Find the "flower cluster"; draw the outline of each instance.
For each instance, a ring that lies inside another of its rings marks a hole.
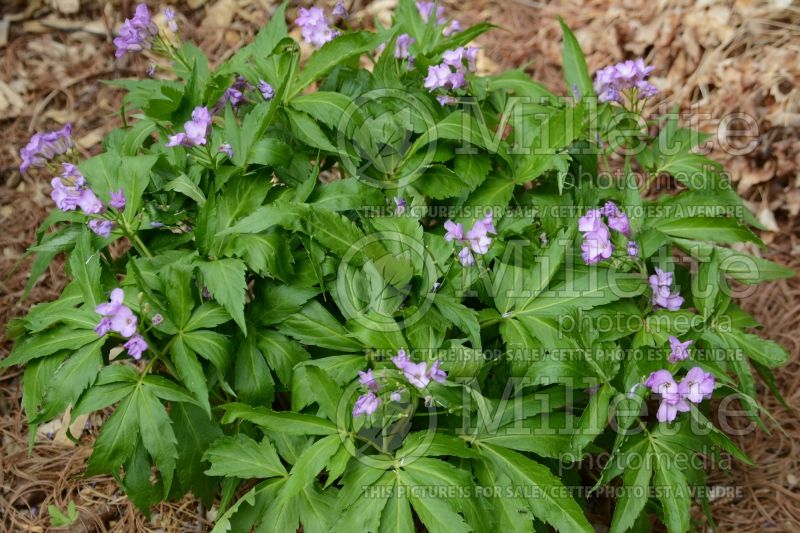
[[[437,7],[435,2],[420,2],[416,2],[416,6],[423,21],[426,23],[430,20],[435,11],[435,25],[443,25],[447,23],[447,19],[444,15],[444,7],[440,5]],[[444,28],[442,33],[446,36],[450,36],[458,32],[462,31],[462,27],[459,21],[454,19]]]
[[[653,293],[653,298],[652,302],[655,309],[664,308],[673,311],[679,310],[685,299],[677,292],[672,292],[673,276],[673,272],[665,272],[656,266],[654,275],[649,276],[649,283]]]
[[[31,167],[43,167],[51,160],[57,156],[65,153],[73,146],[73,142],[71,134],[72,130],[72,123],[67,123],[62,129],[55,131],[43,133],[37,133],[33,135],[26,146],[20,150],[20,154],[22,161],[20,171],[24,173]]]
[[[655,67],[645,65],[644,60],[640,58],[635,60],[628,60],[599,70],[596,74],[594,82],[594,88],[600,101],[612,101],[621,102],[623,94],[627,93],[645,98],[651,97],[658,93],[658,89],[645,79]]]
[[[134,359],[140,359],[142,353],[149,347],[143,337],[136,332],[138,319],[131,309],[124,304],[124,291],[120,288],[115,288],[111,293],[109,301],[96,306],[95,311],[103,317],[94,329],[99,336],[104,336],[112,331],[118,333],[123,337],[129,339],[123,346]]]
[[[329,19],[325,15],[323,9],[318,7],[307,8],[299,8],[299,15],[296,20],[296,24],[300,27],[302,36],[305,42],[312,44],[317,47],[319,47],[332,40],[339,35],[339,32],[331,27]]]
[[[184,132],[169,136],[168,148],[181,145],[189,147],[199,145],[205,145],[211,129],[211,115],[207,107],[199,106],[193,110],[191,120],[184,123]]]
[[[590,210],[583,216],[579,218],[579,231],[583,233],[582,254],[583,259],[586,264],[592,264],[611,257],[613,250],[609,228],[619,232],[630,238],[631,228],[627,215],[621,211],[614,202],[608,201],[602,209],[595,208]],[[638,249],[635,242],[631,241],[628,245],[628,255],[638,255]],[[606,217],[605,222],[602,217]]]
[[[68,163],[62,163],[63,173],[58,177],[54,177],[51,181],[52,188],[51,197],[57,207],[63,211],[72,211],[79,207],[86,215],[97,214],[103,211],[103,205],[92,189],[88,187],[84,177],[75,165]]]
[[[137,52],[142,50],[151,48],[153,39],[158,35],[158,29],[152,19],[148,9],[146,5],[142,3],[137,6],[133,17],[124,21],[120,29],[119,36],[114,39],[114,43],[116,47],[115,57],[119,58],[129,52]]]
[[[678,384],[669,370],[663,369],[652,373],[644,383],[652,392],[661,395],[661,402],[656,416],[659,422],[673,422],[679,412],[687,412],[691,409],[688,402],[699,403],[704,399],[710,399],[716,383],[713,375],[704,371],[699,367],[693,367]]]
[[[465,87],[466,83],[466,72],[475,72],[478,47],[459,47],[455,49],[446,51],[442,54],[442,63],[437,65],[433,65],[429,67],[427,76],[424,81],[424,87],[431,92],[439,88],[450,90],[455,90]]]
[[[460,261],[463,266],[472,266],[475,262],[473,252],[480,255],[486,254],[492,242],[490,234],[496,235],[496,230],[493,224],[493,214],[489,213],[483,219],[477,220],[465,236],[462,224],[447,220],[444,225],[446,232],[444,237],[448,242],[455,241],[465,245],[458,255]]]
[[[224,93],[215,107],[217,109],[223,109],[226,103],[230,102],[231,106],[235,109],[240,105],[247,102],[247,97],[245,96],[245,92],[254,88],[243,76],[238,76],[234,82]]]
[[[442,383],[446,381],[447,373],[441,369],[441,360],[435,360],[429,368],[427,362],[414,363],[408,356],[404,349],[400,349],[397,354],[391,359],[396,368],[403,372],[403,376],[408,383],[419,390],[425,389],[432,381]],[[365,372],[359,371],[359,383],[368,390],[357,398],[352,411],[353,416],[370,415],[376,412],[382,401],[378,394],[382,387],[371,368]],[[390,401],[399,402],[406,387],[400,387],[389,394]],[[426,402],[430,401],[426,397]]]

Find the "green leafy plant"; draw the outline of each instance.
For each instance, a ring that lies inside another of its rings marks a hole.
[[[68,130],[36,135],[22,152],[25,170],[52,171],[55,209],[37,233],[31,285],[57,254],[66,254],[69,282],[58,300],[37,305],[8,328],[15,348],[0,366],[25,365],[23,406],[33,442],[36,427],[71,408],[71,416],[108,411],[88,462],[87,474],[111,473],[139,509],[189,493],[219,510],[215,531],[460,531],[594,531],[585,515],[598,490],[617,489],[611,531],[647,530],[653,513],[673,532],[688,531],[693,498],[705,505],[705,471],[698,456],[751,462],[714,423],[711,399],[737,397],[748,417],[764,428],[756,392],[756,374],[775,392],[771,369],[787,361],[783,348],[750,332],[759,324],[736,304],[737,288],[792,275],[788,269],[740,251],[737,242],[764,246],[751,228],[760,226],[731,187],[721,166],[694,150],[704,138],[672,117],[645,119],[643,106],[654,91],[641,60],[615,65],[591,77],[577,41],[564,24],[564,72],[570,96],[557,96],[519,70],[484,77],[474,72],[477,49],[468,43],[493,27],[485,23],[463,30],[434,4],[400,1],[392,26],[375,31],[337,31],[323,10],[299,10],[302,36],[318,48],[307,58],[288,33],[283,4],[253,41],[213,70],[199,49],[179,40],[173,16],[159,29],[141,5],[115,41],[120,56],[147,48],[172,60],[169,76],[112,81],[126,90],[122,127],[105,137],[102,154],[79,162]],[[658,176],[670,176],[672,193],[652,189]],[[592,469],[594,457],[609,459]]]
[[[54,527],[63,527],[72,525],[78,520],[79,516],[75,503],[70,501],[65,514],[55,505],[48,505],[48,511],[51,517],[51,522]]]

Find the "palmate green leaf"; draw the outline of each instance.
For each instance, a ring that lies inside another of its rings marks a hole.
[[[168,295],[166,302],[168,309],[167,317],[179,328],[184,326],[189,318],[195,305],[193,286],[193,272],[191,268],[185,265],[173,263],[160,270],[158,274],[161,284],[163,294]]]
[[[552,474],[549,469],[518,453],[502,447],[485,444],[481,444],[480,448],[482,455],[496,467],[510,477],[513,482],[536,490],[536,495],[529,490],[526,495],[527,502],[535,517],[551,525],[560,531],[581,532],[590,533],[594,531],[576,502],[571,496],[567,495],[567,491],[559,479]]]
[[[292,410],[298,412],[313,402],[317,403],[320,413],[332,421],[336,422],[336,415],[342,393],[335,381],[319,367],[312,365],[299,365],[295,367],[292,382]]]
[[[643,292],[646,285],[644,278],[638,274],[632,273],[628,274],[601,268],[596,268],[584,273],[576,272],[574,278],[558,285],[542,293],[524,307],[512,313],[512,315],[557,316],[579,309],[586,310],[615,301],[622,298],[630,298]]]
[[[275,331],[263,329],[257,333],[257,345],[264,355],[270,367],[276,374],[281,383],[287,388],[291,386],[293,368],[298,364],[310,358],[308,352],[297,342]]]
[[[60,350],[75,350],[98,339],[97,333],[92,329],[75,329],[65,326],[60,326],[39,334],[27,337],[15,343],[14,347],[8,357],[0,361],[0,368],[6,368],[10,366],[26,363],[34,359],[50,355]]]
[[[648,501],[650,492],[650,483],[653,471],[653,458],[649,446],[646,446],[635,467],[630,464],[625,470],[622,476],[623,485],[622,492],[617,500],[611,525],[611,533],[623,533],[633,527],[637,519],[644,509]]]
[[[340,436],[336,434],[326,436],[317,441],[310,447],[304,451],[292,468],[286,483],[279,493],[276,503],[284,502],[296,496],[313,482],[318,474],[325,468],[329,460],[342,445]]]
[[[719,262],[719,270],[728,276],[744,284],[754,284],[767,281],[791,277],[796,275],[794,270],[765,259],[736,251],[728,248],[719,247],[704,243],[685,239],[673,238],[673,242],[686,252],[702,261],[708,261],[712,252],[716,255]]]
[[[318,187],[307,200],[316,207],[338,212],[363,208],[371,206],[376,207],[384,205],[384,196],[380,190],[365,184],[354,178],[345,178]]]
[[[230,314],[221,306],[213,302],[205,302],[193,311],[189,319],[183,327],[183,331],[190,332],[198,329],[213,328],[231,320]]]
[[[403,488],[397,471],[386,472],[386,482],[391,481],[391,477],[394,477],[394,484],[390,486],[392,490],[383,508],[380,519],[380,533],[412,533],[415,531],[413,518],[409,501]]]
[[[516,489],[507,475],[502,472],[491,468],[485,462],[476,462],[474,469],[479,483],[487,491],[497,491],[498,497],[489,497],[489,503],[493,512],[494,526],[496,531],[515,533],[534,533],[533,517],[525,500],[514,493]]]
[[[242,496],[216,520],[212,533],[225,533],[229,531],[245,531],[251,529],[263,514],[264,509],[268,503],[274,500],[275,495],[285,482],[283,478],[271,478],[259,483]],[[280,530],[276,526],[275,531]]]
[[[69,256],[69,267],[70,273],[80,287],[85,304],[92,309],[96,306],[101,296],[97,281],[100,277],[100,254],[91,247],[91,232],[87,226],[76,240],[75,247]]]
[[[769,368],[776,368],[787,363],[789,355],[785,349],[774,341],[762,338],[753,334],[746,333],[740,330],[734,330],[722,333],[728,342],[738,347],[746,355],[756,362]]]
[[[668,529],[669,533],[684,533],[690,529],[690,521],[691,499],[687,478],[675,465],[673,455],[668,449],[654,455],[654,467],[655,471],[654,484],[659,489],[657,495],[662,505],[664,522]]]
[[[302,312],[288,318],[280,324],[279,329],[282,333],[294,338],[307,345],[317,346],[347,352],[361,350],[361,344],[352,338],[351,334],[317,301],[312,301],[303,308]]]
[[[540,255],[535,258],[533,267],[529,274],[525,275],[525,280],[521,287],[511,285],[517,280],[513,277],[517,274],[513,270],[509,272],[498,271],[498,276],[502,272],[503,277],[507,276],[511,278],[511,284],[503,283],[507,303],[503,306],[498,306],[498,311],[505,312],[511,309],[524,309],[546,289],[555,275],[560,269],[567,251],[572,245],[577,226],[574,225],[561,231],[550,242],[546,250]]]
[[[394,477],[391,472],[386,472],[378,481],[368,486],[364,486],[360,497],[343,511],[339,515],[333,526],[333,533],[350,533],[354,531],[362,531],[366,533],[375,533],[385,526],[382,515],[388,500],[392,498],[388,493],[393,489]],[[388,529],[394,532],[406,531],[399,529]],[[410,519],[410,510],[406,501],[405,505],[408,510]],[[392,523],[392,517],[387,517],[388,522]],[[338,502],[341,506],[341,497]]]
[[[241,341],[236,355],[234,374],[235,378],[234,385],[238,398],[242,401],[252,405],[271,405],[274,399],[275,385],[265,358],[258,346],[255,336],[251,335]]]
[[[228,367],[233,354],[233,346],[226,336],[211,330],[194,330],[194,331],[183,333],[181,337],[187,347],[208,360],[214,364],[220,371],[224,372]]]
[[[489,77],[488,85],[487,89],[491,92],[499,90],[510,90],[518,96],[528,97],[532,99],[532,102],[538,103],[542,99],[548,100],[556,96],[539,83],[531,79],[529,75],[521,69],[511,69],[499,75]]]
[[[30,422],[29,433],[29,452],[32,450],[36,436],[36,429],[38,424],[35,420],[36,413],[42,403],[49,384],[56,370],[63,360],[63,356],[57,354],[52,356],[40,358],[32,361],[26,365],[23,376],[23,387],[22,406]]]
[[[319,79],[335,67],[340,64],[364,53],[373,51],[380,43],[382,38],[380,35],[367,32],[355,32],[343,35],[325,44],[310,57],[296,80],[287,94],[287,100],[291,101],[310,84]]]
[[[185,174],[181,174],[162,187],[166,190],[173,191],[173,190],[185,195],[195,201],[201,207],[206,201],[205,195],[198,185],[194,182]]]
[[[229,258],[212,261],[200,261],[196,263],[203,276],[203,282],[216,301],[222,304],[243,332],[247,335],[247,330],[244,315],[244,309],[246,285],[245,275],[246,269],[245,264],[241,260]]]
[[[288,283],[293,273],[293,259],[287,236],[282,232],[273,232],[266,233],[237,235],[230,241],[229,248],[231,253],[242,258],[251,270],[265,276],[270,276]]]
[[[562,60],[564,73],[564,77],[568,91],[572,91],[576,86],[581,97],[594,97],[595,93],[584,55],[577,40],[572,32],[563,20],[559,16],[558,20],[564,35]]]
[[[300,141],[310,146],[326,152],[336,153],[337,149],[330,141],[327,136],[312,118],[305,113],[291,109],[284,109],[289,120],[293,135]]]
[[[554,412],[535,415],[523,420],[515,420],[497,428],[493,422],[500,420],[496,415],[494,419],[487,418],[486,414],[482,414],[483,419],[479,426],[480,432],[476,438],[476,442],[507,448],[514,450],[534,453],[541,457],[557,459],[564,457],[564,453],[568,451],[575,432],[575,418],[564,412]]]
[[[193,494],[208,506],[215,496],[217,488],[217,479],[203,473],[209,464],[201,458],[210,444],[223,435],[217,423],[210,418],[201,408],[182,402],[174,403],[170,413],[176,438],[182,444],[178,447],[177,468],[177,478],[183,491],[191,490]]]
[[[725,243],[750,242],[763,245],[762,241],[750,230],[732,218],[708,217],[689,217],[675,220],[658,221],[656,226],[659,231],[673,237],[695,240]]]
[[[338,127],[346,125],[342,123],[343,119],[358,121],[360,119],[351,117],[348,115],[357,111],[357,107],[349,96],[339,93],[327,91],[318,91],[313,93],[295,96],[289,103],[290,107],[307,114],[317,121],[321,122],[333,130],[338,132]]]
[[[338,432],[336,425],[328,420],[311,415],[288,412],[278,412],[262,407],[253,407],[239,403],[229,403],[222,406],[225,411],[222,422],[226,424],[238,420],[246,420],[267,430],[279,432],[289,435],[332,435]]]
[[[430,533],[439,533],[458,532],[467,533],[473,530],[456,511],[453,504],[448,501],[431,496],[422,492],[414,491],[415,486],[429,487],[436,486],[426,482],[431,478],[415,475],[420,472],[405,470],[397,472],[398,488],[400,484],[410,492],[410,502],[421,521]]]
[[[185,402],[197,404],[197,400],[186,390],[168,378],[154,374],[150,374],[140,378],[145,390],[159,398],[166,401],[179,402]]]
[[[599,388],[591,397],[588,405],[581,415],[578,425],[571,441],[571,446],[573,453],[579,453],[598,436],[604,431],[608,423],[610,402],[615,389],[610,384],[606,383]]]
[[[451,322],[460,329],[468,334],[473,348],[477,350],[481,350],[481,346],[480,326],[478,321],[477,314],[474,310],[467,307],[454,298],[446,296],[443,294],[437,294],[434,300],[437,309],[441,312],[443,317]]]
[[[188,348],[181,338],[175,338],[171,345],[171,357],[178,376],[185,387],[194,394],[200,405],[210,416],[210,405],[208,399],[208,388],[204,371],[194,352]]]
[[[144,446],[158,467],[164,486],[164,496],[169,494],[172,484],[178,454],[177,449],[177,440],[173,430],[170,418],[163,404],[146,388],[140,388],[135,395],[138,411],[138,419],[140,435]]]
[[[66,409],[69,404],[74,405],[81,394],[95,379],[103,363],[101,349],[105,339],[100,339],[79,349],[69,356],[53,375],[46,393],[43,411],[34,418],[43,421],[51,419]]]
[[[31,307],[24,319],[26,330],[31,333],[37,333],[53,325],[57,322],[61,321],[62,317],[72,312],[77,305],[81,304],[84,300],[82,289],[80,285],[76,282],[71,282],[66,286],[57,300],[45,303],[40,303]]]
[[[223,437],[213,442],[203,456],[203,460],[211,463],[211,468],[205,471],[207,475],[218,476],[237,477],[242,479],[259,478],[267,478],[287,475],[286,469],[281,462],[272,444],[265,437],[260,443],[241,433],[233,436]]]
[[[300,516],[300,520],[304,532],[313,533],[330,533],[330,529],[335,520],[335,507],[336,495],[333,489],[322,492],[315,486],[306,486],[296,498],[299,502]]]
[[[133,453],[123,464],[125,474],[122,480],[122,487],[129,498],[145,516],[149,518],[150,506],[156,503],[163,497],[151,481],[152,471],[152,465],[142,441],[137,439],[136,445]]]
[[[125,397],[120,403],[115,411],[103,425],[93,446],[93,451],[88,461],[86,474],[91,475],[115,472],[131,455],[134,451],[139,433],[139,414],[137,404],[137,393],[135,392]]]

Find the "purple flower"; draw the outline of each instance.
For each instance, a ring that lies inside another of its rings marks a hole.
[[[259,80],[257,87],[260,92],[265,100],[269,101],[274,97],[275,93],[274,89],[269,83],[262,79],[263,80]]]
[[[440,369],[441,361],[437,359],[431,366],[428,372],[428,376],[434,381],[441,383],[445,382],[447,377],[447,373]]]
[[[493,214],[489,213],[486,217],[475,222],[473,226],[465,236],[469,242],[470,246],[474,252],[482,255],[487,253],[492,241],[488,234],[497,234],[493,224]]]
[[[146,74],[149,78],[153,78],[155,76],[157,67],[155,63],[150,63],[147,68],[146,70]]]
[[[116,192],[110,192],[111,200],[109,203],[109,206],[119,211],[125,210],[126,203],[126,199],[123,188]]]
[[[141,335],[135,334],[122,346],[127,350],[129,355],[138,361],[140,359],[142,354],[149,346]]]
[[[394,402],[400,402],[402,397],[401,396],[402,390],[399,389],[394,391],[390,394],[390,400]]]
[[[629,237],[631,233],[631,228],[627,215],[618,209],[615,203],[610,201],[605,204],[604,210],[607,217],[609,227]]]
[[[690,407],[680,393],[677,385],[671,373],[667,370],[662,369],[651,374],[648,378],[645,384],[652,392],[660,395],[662,399],[656,417],[661,422],[672,422],[677,416],[678,412],[686,412],[690,410]]]
[[[97,214],[103,211],[104,208],[102,203],[93,191],[87,187],[85,179],[76,166],[65,162],[62,166],[64,171],[60,177],[52,178],[51,183],[53,190],[51,193],[51,197],[56,204],[58,208],[64,211],[70,211],[80,207],[83,212],[87,214]]]
[[[171,7],[166,7],[163,12],[166,21],[167,21],[168,28],[172,33],[177,33],[178,28],[176,20],[176,15],[174,9]]]
[[[168,147],[172,147],[180,145],[188,146],[203,145],[207,144],[207,138],[210,133],[211,127],[211,115],[207,107],[203,106],[197,106],[192,113],[192,119],[184,124],[185,133],[179,133],[169,137]]]
[[[627,246],[627,254],[632,257],[635,257],[639,255],[638,244],[636,241],[630,240],[632,241],[628,241]]]
[[[73,145],[73,141],[71,135],[72,127],[72,123],[67,123],[62,129],[55,131],[43,133],[37,133],[33,135],[26,146],[20,150],[20,155],[22,162],[20,168],[20,172],[26,172],[29,167],[44,167],[46,163],[58,155],[66,153]]]
[[[601,225],[597,230],[584,233],[584,239],[581,247],[582,251],[582,258],[586,264],[594,264],[604,259],[608,259],[612,254],[613,250],[608,229],[601,221]]]
[[[649,283],[653,292],[653,299],[652,301],[654,308],[665,308],[671,311],[679,310],[684,301],[678,292],[672,292],[671,287],[673,279],[673,273],[663,271],[656,266],[654,275],[649,276]]]
[[[467,267],[475,265],[475,260],[469,247],[465,247],[459,252],[458,256],[459,260],[463,266]]]
[[[443,24],[447,21],[444,15],[444,6],[436,6],[434,2],[421,2],[417,1],[416,6],[422,19],[426,24],[433,13],[435,7],[436,7],[436,18],[435,22],[439,25]]]
[[[449,66],[443,64],[435,65],[429,66],[428,74],[424,81],[424,87],[430,91],[432,91],[438,88],[447,88],[450,83],[450,79],[452,72]]]
[[[95,328],[96,333],[101,337],[104,336],[111,331],[111,321],[109,317],[104,317],[100,321]]]
[[[88,222],[88,227],[96,234],[101,237],[108,238],[115,225],[113,221],[102,219],[93,219]]]
[[[153,23],[148,9],[146,5],[143,3],[138,5],[133,18],[124,21],[119,34],[113,41],[117,48],[115,54],[118,59],[128,52],[137,52],[145,49],[149,49],[152,45],[152,40],[158,33],[158,27]]]
[[[604,225],[601,217],[601,213],[600,209],[591,209],[583,216],[579,218],[579,223],[578,227],[579,231],[584,233],[597,231]]]
[[[425,388],[430,383],[431,379],[428,373],[427,364],[424,362],[416,363],[408,362],[402,370],[407,381],[412,385],[420,389]]]
[[[393,202],[395,203],[396,207],[396,215],[400,215],[404,213],[406,208],[406,201],[404,198],[395,196],[394,198],[393,196]]]
[[[444,224],[444,227],[447,231],[444,237],[446,241],[450,242],[454,240],[460,241],[464,239],[463,230],[463,226],[459,223],[455,223],[451,220],[447,220]]]
[[[137,318],[128,307],[123,304],[124,296],[124,291],[120,288],[115,288],[111,293],[109,302],[104,303],[97,305],[94,311],[104,317],[95,329],[99,333],[103,335],[109,331],[114,331],[119,333],[124,337],[130,337],[136,332]]]
[[[684,378],[678,386],[681,396],[693,403],[699,403],[704,399],[711,399],[715,386],[715,377],[710,373],[706,373],[699,367],[694,367],[689,370]]]
[[[296,20],[296,24],[301,28],[301,35],[305,41],[319,47],[332,40],[338,35],[338,32],[329,26],[329,21],[325,15],[323,9],[318,7],[312,7],[308,9],[300,7],[299,11],[299,15]]]
[[[455,96],[447,95],[440,95],[435,97],[441,106],[454,105],[458,104],[458,100]]]
[[[410,360],[405,350],[401,348],[398,352],[396,356],[392,357],[391,360],[396,367],[400,370],[403,370],[406,366],[406,365],[410,364]]]
[[[676,336],[670,336],[669,340],[671,352],[669,358],[669,363],[675,363],[678,361],[684,360],[689,357],[689,353],[688,349],[693,341],[689,340],[682,343]]]
[[[655,95],[658,91],[656,87],[646,81],[646,77],[653,71],[655,67],[645,65],[643,59],[639,58],[612,65],[598,71],[595,76],[594,87],[600,101],[621,101],[623,93],[627,92],[632,93],[636,92],[639,96],[647,98]]]
[[[352,413],[354,417],[365,414],[370,415],[376,412],[382,401],[371,391],[363,395],[359,396],[353,408]]]
[[[396,41],[396,45],[394,55],[394,57],[398,58],[403,59],[409,58],[410,55],[409,50],[410,45],[414,43],[416,40],[409,35],[410,34],[404,33],[399,35]]]
[[[342,1],[337,1],[332,11],[332,15],[336,17],[343,18],[347,18],[349,15],[345,6]]]
[[[218,151],[225,154],[231,159],[234,157],[234,153],[232,148],[230,144],[226,143],[222,143],[219,148]]]
[[[448,37],[454,34],[459,32],[463,29],[459,21],[454,19],[447,25],[443,31],[443,34]]]
[[[157,326],[161,324],[164,320],[163,316],[158,313],[154,315],[153,316],[151,320],[151,321],[154,326]]]
[[[373,375],[372,369],[369,369],[367,372],[359,371],[359,380],[360,384],[366,387],[371,391],[376,392],[380,389],[380,385]]]

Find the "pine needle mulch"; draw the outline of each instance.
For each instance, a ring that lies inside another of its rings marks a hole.
[[[555,15],[561,15],[575,32],[585,50],[591,71],[623,59],[642,56],[656,68],[654,83],[663,91],[652,110],[660,113],[676,105],[698,119],[702,130],[713,132],[724,117],[745,112],[759,128],[753,148],[736,156],[719,139],[711,148],[711,156],[725,163],[739,189],[768,230],[761,235],[770,246],[763,256],[800,270],[800,19],[800,9],[787,0],[747,0],[694,2],[690,0],[575,0],[553,3],[530,0],[468,0],[445,3],[449,13],[467,23],[488,19],[502,28],[479,39],[484,51],[478,67],[486,72],[523,65],[532,76],[555,90],[564,91],[560,67],[560,33]],[[52,207],[48,178],[18,174],[18,151],[34,131],[54,128],[72,120],[79,148],[87,157],[98,152],[102,134],[118,124],[119,91],[102,84],[103,79],[144,75],[146,60],[114,62],[110,29],[135,8],[135,1],[101,2],[94,0],[13,0],[0,4],[0,158],[0,325],[23,313],[30,304],[56,298],[64,284],[63,261],[56,260],[23,304],[18,302],[27,281],[30,260],[19,261],[34,236],[37,225]],[[157,506],[149,519],[136,511],[111,478],[82,476],[99,418],[88,418],[78,447],[64,440],[57,424],[40,430],[33,453],[27,454],[28,430],[20,408],[21,386],[19,368],[0,376],[0,531],[50,531],[187,532],[208,530],[215,510],[205,510],[191,497]],[[790,363],[775,374],[788,407],[783,406],[762,386],[759,396],[781,426],[768,433],[756,430],[734,438],[756,463],[754,467],[733,463],[730,473],[712,472],[710,484],[724,489],[711,505],[719,530],[747,533],[800,531],[800,379],[800,282],[797,278],[768,283],[743,299],[743,306],[765,325],[762,334],[784,344],[793,354]],[[266,21],[276,2],[261,0],[188,0],[178,5],[184,33],[219,62],[230,55]],[[64,509],[71,500],[76,503],[81,520],[66,530],[50,528],[48,504]],[[396,1],[380,0],[371,3],[355,1],[350,11],[363,20],[386,19]]]

